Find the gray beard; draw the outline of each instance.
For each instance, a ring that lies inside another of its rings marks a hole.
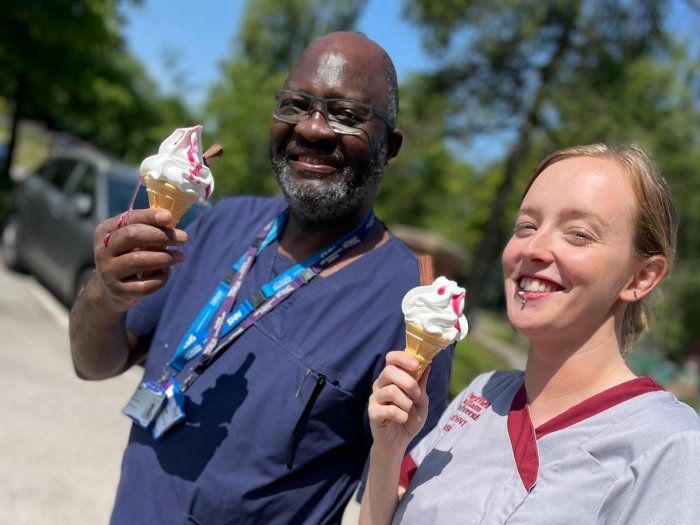
[[[334,176],[332,181],[324,183],[323,189],[319,188],[313,181],[296,181],[291,168],[286,157],[278,157],[272,160],[272,166],[273,172],[293,214],[299,219],[312,224],[327,223],[334,223],[353,217],[366,201],[373,201],[379,189],[388,148],[385,146],[378,149],[370,165],[370,170],[367,178],[362,178],[349,167],[344,167],[340,173]]]

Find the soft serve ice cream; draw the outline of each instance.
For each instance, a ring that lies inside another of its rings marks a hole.
[[[197,199],[209,198],[214,188],[212,173],[206,164],[202,149],[201,124],[188,128],[178,128],[161,143],[158,154],[146,158],[141,164],[140,171],[147,187],[150,206],[153,207],[169,209],[173,215],[171,226],[175,226],[181,217]]]
[[[418,359],[420,367],[416,373],[416,379],[420,378],[424,371],[438,352],[452,343],[462,339],[468,334],[468,323],[463,313],[466,291],[453,281],[441,276],[436,279],[431,285],[415,287],[407,292],[402,302],[402,310],[404,314],[406,325],[406,350]]]

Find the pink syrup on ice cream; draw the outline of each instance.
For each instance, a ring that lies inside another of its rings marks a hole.
[[[181,191],[189,193],[196,193],[199,198],[209,198],[213,190],[213,178],[210,170],[204,162],[201,145],[202,125],[196,125],[189,128],[178,128],[166,140],[161,143],[158,154],[146,158],[141,165],[141,175],[161,180],[165,180],[178,187]]]
[[[451,299],[452,308],[454,312],[457,316],[457,320],[454,325],[457,330],[461,333],[460,321],[460,317],[462,313],[466,292],[458,293],[453,295]],[[443,286],[437,289],[437,293],[440,295],[444,295],[448,287]]]
[[[428,333],[433,333],[453,342],[463,339],[468,334],[468,323],[463,313],[463,309],[467,292],[452,281],[441,275],[431,285],[415,287],[407,292],[402,302],[402,309],[407,322],[420,326]]]

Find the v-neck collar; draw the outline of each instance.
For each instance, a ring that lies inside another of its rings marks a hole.
[[[535,429],[530,418],[529,408],[524,382],[513,398],[508,416],[507,426],[515,460],[523,485],[528,492],[532,490],[536,482],[539,468],[539,459],[536,440],[555,431],[562,430],[602,412],[625,401],[646,393],[663,390],[651,377],[639,377],[614,386],[587,399],[549,420]]]

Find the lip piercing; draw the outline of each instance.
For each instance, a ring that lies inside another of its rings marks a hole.
[[[527,300],[526,298],[520,298],[520,301],[523,306],[526,304]]]

